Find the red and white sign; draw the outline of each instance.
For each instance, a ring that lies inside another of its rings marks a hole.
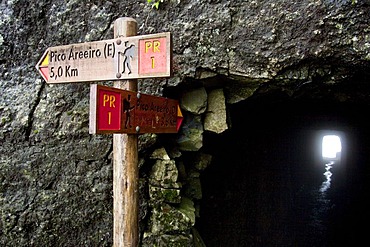
[[[172,56],[171,33],[162,33],[146,35],[127,37],[91,42],[52,47],[47,49],[36,66],[37,69],[47,83],[91,82],[96,81],[106,81],[126,79],[154,78],[171,76],[171,66]]]

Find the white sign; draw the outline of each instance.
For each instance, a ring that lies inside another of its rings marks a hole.
[[[165,33],[128,37],[84,43],[52,47],[48,48],[36,66],[36,67],[47,83],[89,82],[92,81],[104,81],[124,79],[133,79],[163,77],[171,77],[172,50],[171,41],[171,36],[169,32]]]

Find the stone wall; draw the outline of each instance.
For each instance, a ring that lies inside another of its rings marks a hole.
[[[89,86],[85,83],[50,85],[45,83],[34,68],[47,47],[113,38],[113,21],[119,17],[126,16],[135,18],[139,24],[139,34],[171,32],[173,36],[174,76],[169,79],[153,79],[139,80],[140,92],[179,99],[186,118],[178,135],[140,135],[140,168],[141,184],[140,219],[141,245],[150,246],[185,246],[201,242],[193,226],[198,212],[197,203],[201,199],[200,174],[211,161],[211,157],[202,151],[204,131],[221,134],[233,126],[227,116],[227,105],[239,102],[249,97],[277,90],[289,96],[299,94],[301,90],[314,89],[350,81],[357,76],[367,76],[370,66],[369,1],[331,1],[327,0],[283,1],[251,1],[195,0],[165,1],[157,11],[144,1],[60,1],[14,1],[0,2],[0,246],[112,246],[112,138],[108,135],[88,135]],[[367,100],[366,91],[352,98]],[[342,91],[336,95],[339,100],[346,94]],[[100,82],[107,85],[111,82]]]

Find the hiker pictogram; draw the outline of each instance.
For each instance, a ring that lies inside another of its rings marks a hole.
[[[136,51],[134,43],[127,47],[128,41],[125,42],[125,47],[126,47],[123,52],[118,52],[119,57],[118,58],[118,73],[120,73],[125,74],[127,71],[127,74],[131,74],[132,73],[132,69],[131,62],[134,58],[136,54]],[[120,71],[120,67],[121,65],[120,61],[122,57],[123,58],[122,65],[122,71]]]
[[[130,128],[132,128],[131,121],[131,110],[133,110],[135,106],[131,106],[131,95],[129,94],[128,93],[127,98],[128,99],[124,98],[123,103],[123,110],[125,114],[126,118],[125,121],[125,129]]]

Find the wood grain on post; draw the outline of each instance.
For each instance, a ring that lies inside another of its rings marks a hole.
[[[114,247],[137,247],[139,238],[138,215],[139,208],[138,183],[139,176],[138,169],[138,134],[113,134],[113,195],[114,199],[113,206],[114,227],[113,234]],[[136,36],[137,34],[137,22],[134,18],[123,17],[116,20],[114,24],[114,38]],[[137,92],[137,80],[120,80],[114,82],[114,87]]]

